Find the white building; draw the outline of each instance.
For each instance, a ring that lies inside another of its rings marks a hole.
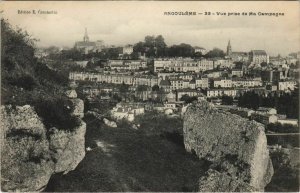
[[[209,86],[209,82],[207,77],[203,77],[201,78],[196,78],[195,81],[195,87],[198,88],[208,88]]]
[[[217,88],[231,88],[232,86],[232,81],[231,79],[221,78],[217,78],[219,79],[215,79],[214,82],[214,87]]]
[[[256,112],[252,114],[251,117],[252,119],[256,120],[256,121],[264,124],[267,125],[271,123],[276,123],[278,119],[279,118],[275,115],[273,114],[269,114],[258,112]]]
[[[243,76],[243,70],[241,69],[232,69],[231,74],[232,76],[241,77]]]
[[[198,72],[203,71],[210,70],[214,69],[214,65],[213,61],[207,60],[196,60],[189,58],[184,58],[186,59],[180,58],[178,59],[158,59],[154,61],[154,72],[160,72],[164,71],[173,72]]]
[[[226,95],[227,96],[235,97],[237,94],[237,90],[233,89],[210,89],[208,90],[207,91],[207,98],[218,97],[216,98],[221,97]]]
[[[290,90],[294,90],[296,85],[296,82],[292,80],[288,81],[279,81],[278,84],[278,90],[285,91]]]
[[[233,68],[235,66],[232,60],[226,59],[218,59],[214,61],[214,68],[218,67],[221,68]]]
[[[260,80],[258,79],[253,79],[237,78],[233,78],[232,81],[232,86],[235,87],[261,87],[262,85],[263,84],[261,78]]]
[[[124,54],[128,54],[129,56],[132,52],[133,54],[133,46],[129,44],[127,45],[125,45],[122,49],[122,53]]]
[[[205,48],[196,46],[194,48],[194,52],[197,53],[202,53],[200,54],[204,55],[208,52],[207,51]]]
[[[280,119],[278,118],[277,122],[283,124],[287,124],[291,125],[298,126],[298,120],[296,119]]]

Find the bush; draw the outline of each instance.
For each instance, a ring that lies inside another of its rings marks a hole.
[[[16,87],[21,87],[27,90],[30,90],[34,89],[34,88],[37,84],[35,80],[32,76],[28,75],[24,75],[11,81],[11,85],[18,86]]]
[[[72,130],[76,127],[79,126],[79,119],[75,116],[71,115],[72,110],[73,112],[73,107],[72,103],[68,99],[62,98],[50,98],[52,99],[40,100],[36,101],[34,105],[36,111],[39,116],[43,119],[43,122],[48,130],[52,127],[55,127],[59,129],[66,130]]]
[[[267,131],[271,131],[281,133],[297,133],[299,132],[299,128],[297,126],[289,124],[273,123],[271,123],[267,125],[266,129]]]
[[[146,134],[155,135],[159,135],[167,133],[177,133],[182,134],[183,122],[182,118],[178,118],[168,117],[168,116],[164,114],[158,113],[155,111],[151,111],[153,112],[146,112],[145,114],[136,116],[135,121],[138,124],[140,124],[140,130],[144,131]]]
[[[289,191],[298,192],[299,190],[299,169],[295,168],[290,165],[290,158],[288,154],[281,150],[278,150],[271,153],[270,156],[271,157],[274,169],[274,174],[272,178],[272,181],[267,186],[265,190],[269,192],[274,191],[286,192]]]

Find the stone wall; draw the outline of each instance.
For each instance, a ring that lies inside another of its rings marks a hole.
[[[184,116],[184,142],[186,150],[194,153],[201,159],[208,160],[211,164],[210,168],[206,175],[201,178],[199,182],[199,191],[263,191],[265,186],[269,183],[273,174],[273,169],[269,154],[267,147],[267,141],[263,125],[254,121],[250,121],[239,116],[230,113],[215,109],[211,104],[205,101],[202,101],[189,107]]]
[[[23,192],[34,191],[40,191],[45,188],[52,174],[60,172],[66,173],[74,169],[85,156],[85,140],[86,124],[81,119],[79,126],[70,131],[68,131],[53,127],[48,131],[43,124],[41,120],[36,113],[33,107],[28,105],[13,107],[8,105],[1,107],[1,185],[2,191],[19,191]],[[70,99],[74,101],[75,109],[74,115],[78,116],[78,118],[82,117],[83,111],[83,102],[79,99]]]

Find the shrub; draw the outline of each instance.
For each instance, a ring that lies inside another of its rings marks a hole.
[[[274,174],[272,178],[272,181],[267,186],[265,190],[269,192],[279,191],[282,192],[291,192],[289,191],[298,192],[299,190],[299,169],[292,166],[291,167],[290,161],[290,157],[288,154],[281,150],[276,150],[278,151],[275,151],[270,154],[272,161],[274,169]]]
[[[72,130],[76,127],[79,126],[79,119],[75,116],[71,115],[72,110],[73,112],[73,107],[72,102],[65,98],[50,98],[52,99],[40,100],[36,101],[34,105],[36,111],[39,116],[43,119],[43,122],[48,130],[52,127],[55,127],[59,129],[66,130]]]
[[[271,123],[267,125],[266,129],[269,131],[277,132],[282,133],[298,133],[299,131],[299,130],[298,126],[293,125],[289,124],[273,123]]]
[[[11,85],[18,86],[16,87],[21,87],[27,90],[32,90],[37,84],[35,80],[32,76],[28,75],[23,75],[19,77],[14,77],[14,79],[10,81]]]

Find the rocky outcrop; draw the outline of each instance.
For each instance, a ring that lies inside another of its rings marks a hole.
[[[85,138],[86,124],[81,120],[78,127],[74,128],[70,131],[54,127],[49,130],[47,130],[41,120],[36,113],[33,107],[28,105],[13,107],[9,105],[1,107],[1,117],[2,115],[1,128],[1,186],[3,191],[19,191],[23,192],[34,191],[40,191],[45,188],[52,174],[60,172],[66,173],[74,169],[85,156]],[[73,114],[81,117],[79,110],[78,110]],[[79,108],[75,106],[76,109],[81,109],[83,114],[83,107]],[[74,104],[82,104],[80,102]]]
[[[75,99],[70,99],[71,103],[72,101],[73,106],[73,110],[72,114],[79,117],[79,118],[83,118],[84,116],[84,104],[83,100],[77,98]]]
[[[117,128],[117,126],[116,122],[108,120],[109,119],[103,118],[103,120],[104,124],[108,126],[113,128]]]
[[[210,168],[206,174],[199,181],[199,191],[207,191],[211,192],[226,191],[262,191],[270,181],[273,174],[273,169],[269,154],[267,147],[267,141],[263,125],[254,121],[250,121],[239,116],[215,109],[211,104],[205,101],[202,101],[189,107],[184,116],[184,142],[186,150],[194,153],[201,159],[207,160],[211,163]]]
[[[39,190],[46,185],[53,172],[54,165],[55,165],[51,158],[49,148],[49,142],[46,138],[46,129],[33,109],[29,106],[18,107],[14,108],[11,106],[6,106],[1,108],[1,113],[2,119],[1,124],[1,128],[3,139],[1,145],[1,186],[3,191],[30,191]]]
[[[70,171],[75,169],[76,167],[85,156],[85,140],[86,122],[81,121],[79,126],[72,132],[56,129],[58,128],[52,128],[50,132],[49,139],[50,145],[49,143],[50,152],[52,159],[56,162],[54,170],[55,173],[64,172],[64,175]]]
[[[67,90],[65,93],[65,95],[69,98],[77,98],[77,93],[75,89],[70,89],[72,90]]]

